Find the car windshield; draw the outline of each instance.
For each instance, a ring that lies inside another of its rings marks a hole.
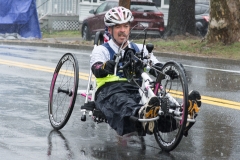
[[[196,5],[195,8],[195,15],[205,14],[209,13],[209,6],[205,5]]]
[[[144,3],[132,2],[131,5],[130,9],[133,11],[144,12],[159,12],[158,8],[156,7],[154,3]]]

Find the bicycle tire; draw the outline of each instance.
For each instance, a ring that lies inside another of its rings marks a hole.
[[[78,62],[76,58],[73,54],[69,53],[67,53],[62,56],[57,65],[55,69],[51,83],[49,96],[48,109],[49,119],[51,124],[54,129],[59,130],[63,128],[65,126],[69,119],[73,110],[77,94],[79,78],[79,69]]]
[[[182,111],[182,115],[180,116],[175,116],[172,114],[166,114],[162,116],[159,117],[161,118],[157,121],[154,133],[155,138],[158,144],[161,149],[167,152],[169,152],[176,148],[180,142],[183,136],[183,132],[185,128],[187,120],[188,112],[188,86],[184,70],[179,64],[173,61],[168,61],[162,68],[162,72],[166,74],[168,70],[173,70],[178,72],[178,76],[174,79],[166,79],[162,81],[162,85],[166,93],[171,94],[172,97],[177,100],[181,107],[175,107],[176,111],[178,109]]]

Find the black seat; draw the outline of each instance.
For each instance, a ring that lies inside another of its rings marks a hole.
[[[94,40],[94,45],[100,45],[104,43],[104,40],[103,33],[99,31],[97,32],[96,32]]]

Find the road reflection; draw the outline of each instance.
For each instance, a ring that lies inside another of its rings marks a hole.
[[[59,156],[63,158],[64,157],[66,157],[68,159],[72,159],[74,155],[69,146],[69,142],[68,141],[63,135],[61,132],[56,130],[53,130],[49,133],[48,138],[48,149],[47,154],[49,158],[54,158],[57,154],[58,158]],[[64,147],[64,149],[63,151],[62,147]],[[66,151],[65,153],[63,152],[65,150]]]
[[[101,141],[104,143],[93,143],[89,142],[78,145],[78,141],[73,142],[69,143],[68,139],[59,131],[55,130],[51,130],[48,136],[48,144],[47,155],[49,159],[89,159],[87,158],[94,159],[115,159],[119,160],[128,159],[136,160],[143,159],[158,159],[159,157],[163,157],[169,159],[175,159],[171,153],[167,153],[159,150],[159,148],[156,148],[149,143],[149,137],[140,137],[135,134],[137,133],[132,133],[128,135],[122,136],[115,135],[115,141]],[[158,152],[154,151],[158,150]]]
[[[137,135],[134,133],[132,133],[127,135],[121,136],[117,136],[116,134],[116,139],[117,139],[116,143],[114,143],[104,142],[104,144],[100,146],[97,144],[90,147],[91,149],[92,154],[91,156],[97,159],[130,159],[128,158],[135,159],[141,159],[146,156],[146,145],[144,137],[135,136]]]

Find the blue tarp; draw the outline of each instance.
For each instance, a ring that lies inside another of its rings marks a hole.
[[[0,34],[16,33],[20,35],[21,37],[26,38],[41,38],[41,33],[38,18],[36,7],[36,0],[0,0]]]

